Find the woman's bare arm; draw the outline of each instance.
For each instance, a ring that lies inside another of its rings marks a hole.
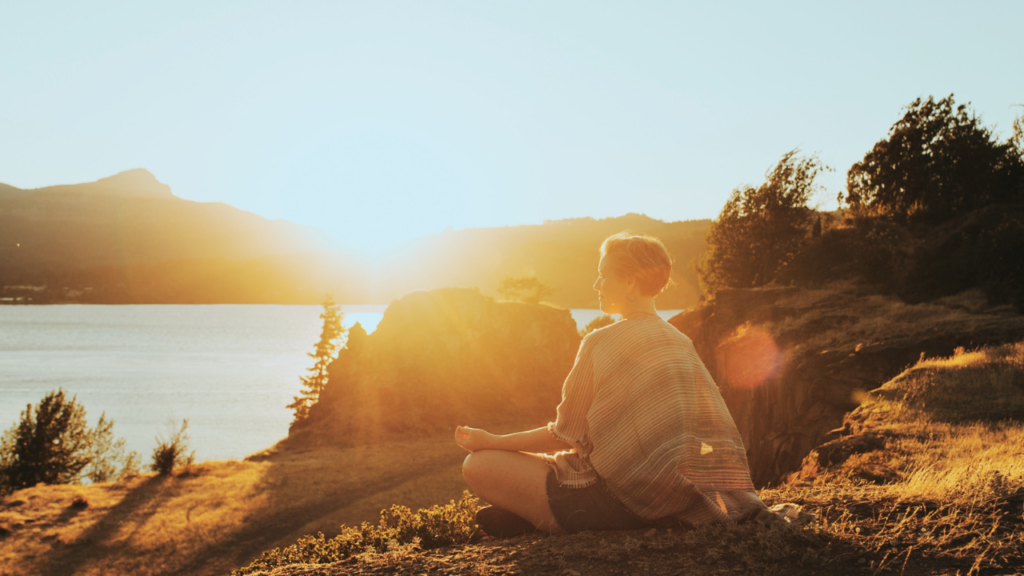
[[[458,444],[469,452],[474,452],[480,450],[501,450],[517,452],[544,453],[550,453],[572,449],[571,445],[555,438],[546,427],[502,435],[496,435],[480,429],[458,426],[455,433],[455,439]]]

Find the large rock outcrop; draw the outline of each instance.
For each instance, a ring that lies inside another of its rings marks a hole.
[[[825,438],[827,433],[841,425],[845,414],[857,407],[868,391],[875,389],[923,356],[950,355],[957,348],[1016,341],[1024,337],[1024,319],[1009,306],[989,306],[983,293],[974,291],[928,303],[909,305],[891,295],[864,293],[852,283],[839,283],[814,290],[785,287],[722,291],[708,305],[672,318],[671,323],[690,337],[720,388],[746,444],[753,479],[759,487],[776,482],[799,467],[802,459]]]
[[[562,383],[572,366],[580,340],[569,311],[547,306],[495,301],[472,289],[451,288],[411,293],[392,303],[373,334],[352,330],[347,344],[329,370],[329,383],[306,421],[292,428],[293,441],[341,444],[384,441],[452,429],[459,424],[502,430],[517,427],[542,425],[554,417]]]

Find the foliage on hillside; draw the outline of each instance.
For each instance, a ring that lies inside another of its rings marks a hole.
[[[774,279],[779,269],[791,261],[805,243],[809,235],[809,224],[812,213],[808,204],[817,189],[815,178],[824,168],[814,156],[801,159],[794,150],[785,154],[773,168],[766,173],[766,181],[757,187],[747,185],[733,191],[720,214],[707,233],[708,251],[700,262],[698,274],[705,293],[712,295],[720,289],[731,288],[749,288],[765,285]]]
[[[326,538],[322,533],[301,538],[295,544],[266,552],[248,566],[234,571],[232,576],[239,576],[290,564],[325,564],[343,561],[351,557],[400,556],[414,550],[422,550],[469,543],[479,531],[474,519],[479,502],[467,490],[458,501],[452,500],[446,505],[437,505],[412,512],[408,507],[395,505],[381,512],[380,520],[376,525],[364,522],[357,527],[342,526],[340,533],[332,538]]]
[[[837,214],[813,213],[805,206],[819,166],[812,159],[797,163],[790,151],[759,188],[747,187],[735,191],[708,232],[708,251],[698,271],[706,292],[711,295],[723,288],[748,288],[772,283],[814,285],[841,279],[853,279],[918,303],[980,286],[994,303],[1013,301],[1024,311],[1024,260],[1016,256],[1024,247],[1024,116],[1015,120],[1012,136],[1002,143],[966,105],[955,105],[952,95],[939,101],[931,97],[912,101],[884,139],[848,170],[846,191],[838,196],[848,207]]]
[[[957,105],[952,95],[937,101],[930,96],[925,100],[918,98],[905,107],[903,117],[890,128],[887,138],[880,141],[859,161],[850,168],[847,178],[847,194],[839,197],[859,213],[880,215],[900,221],[911,219],[939,222],[991,204],[1024,201],[1024,149],[1017,145],[1018,136],[998,143],[991,129],[982,125],[980,119],[964,104]]]
[[[829,226],[819,238],[811,239],[787,266],[781,269],[776,278],[778,284],[814,288],[840,280],[854,281],[865,288],[882,293],[896,294],[909,303],[926,302],[976,288],[984,292],[990,305],[1013,303],[1019,311],[1024,311],[1024,259],[1018,256],[1024,252],[1024,207],[995,205],[975,210],[934,227],[909,226],[881,218],[834,218],[827,220]]]

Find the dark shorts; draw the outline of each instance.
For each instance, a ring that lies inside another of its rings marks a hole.
[[[654,526],[636,515],[610,493],[602,480],[593,485],[582,488],[570,488],[561,486],[556,478],[554,471],[550,471],[547,477],[546,487],[548,503],[557,522],[565,533],[574,533],[586,530],[625,530],[647,528]]]

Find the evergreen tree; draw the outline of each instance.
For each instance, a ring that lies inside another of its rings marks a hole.
[[[303,420],[308,416],[309,410],[318,400],[328,380],[328,367],[335,358],[336,353],[340,347],[345,330],[342,326],[343,315],[340,311],[340,307],[329,294],[322,305],[324,310],[320,317],[323,321],[321,336],[314,349],[315,350],[307,355],[315,360],[314,365],[308,369],[308,375],[300,377],[303,387],[300,393],[288,407],[295,411],[293,424]]]
[[[5,432],[0,460],[0,489],[13,490],[34,486],[38,483],[55,484],[68,484],[80,480],[83,470],[92,461],[89,452],[91,441],[84,408],[76,402],[76,396],[68,400],[63,390],[47,393],[35,409],[30,403],[22,413],[19,424]]]

